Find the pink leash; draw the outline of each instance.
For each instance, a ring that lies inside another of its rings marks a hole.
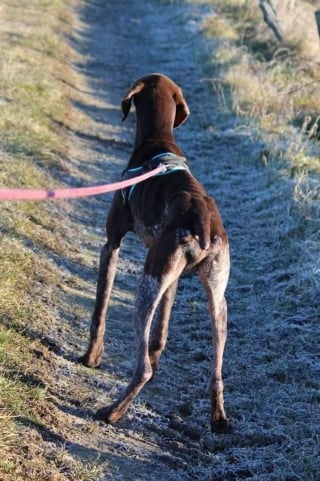
[[[140,183],[157,174],[167,170],[166,166],[161,163],[158,167],[146,173],[133,178],[117,182],[112,184],[75,188],[70,188],[50,190],[30,189],[18,189],[0,188],[0,201],[15,201],[30,200],[41,201],[50,199],[73,198],[103,194],[126,188],[134,184]]]

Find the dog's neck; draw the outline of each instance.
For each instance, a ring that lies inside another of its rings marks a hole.
[[[157,102],[149,95],[141,95],[135,99],[136,113],[136,125],[135,148],[139,148],[143,144],[155,138],[160,139],[165,139],[170,142],[175,142],[173,132],[176,110],[175,102],[171,96],[163,95],[156,95]]]
[[[137,122],[135,140],[135,149],[139,149],[143,145],[147,143],[153,142],[156,140],[160,140],[163,142],[175,143],[173,132],[173,127],[169,126],[164,122],[162,126],[159,121],[160,120],[155,121],[151,118],[147,125],[146,125],[145,121],[140,123],[138,117]]]
[[[141,165],[156,155],[165,152],[171,152],[179,156],[183,156],[183,153],[177,145],[174,136],[174,126],[176,111],[176,106],[172,96],[160,95],[156,96],[157,101],[154,101],[153,95],[140,95],[135,98],[136,116],[136,129],[134,150],[129,163],[130,168],[136,167]]]

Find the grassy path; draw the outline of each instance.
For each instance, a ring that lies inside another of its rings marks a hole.
[[[6,481],[31,480],[66,481],[111,480],[193,480],[316,481],[319,470],[319,369],[317,327],[319,312],[319,289],[316,234],[319,223],[316,208],[316,177],[292,176],[287,164],[274,155],[257,125],[235,116],[228,107],[231,102],[227,88],[222,92],[216,80],[228,67],[228,62],[212,63],[212,57],[220,41],[206,36],[204,28],[214,11],[209,2],[174,2],[126,0],[116,3],[97,0],[83,4],[74,17],[71,40],[75,66],[69,78],[69,92],[73,100],[72,111],[59,124],[67,133],[67,153],[64,165],[55,176],[62,183],[79,185],[117,181],[130,155],[134,132],[134,114],[121,124],[120,97],[134,79],[149,72],[158,71],[170,76],[182,86],[191,111],[190,119],[175,134],[189,161],[191,169],[217,201],[230,237],[232,251],[232,274],[228,291],[230,328],[225,360],[226,407],[235,428],[232,435],[212,436],[209,431],[209,405],[207,389],[212,354],[210,328],[205,298],[196,279],[181,281],[171,323],[168,345],[155,380],[146,387],[126,418],[115,427],[100,425],[92,420],[94,410],[113,399],[130,377],[134,357],[135,341],[131,323],[132,302],[144,252],[132,235],[124,243],[107,325],[106,351],[101,370],[93,372],[73,362],[85,349],[95,287],[95,274],[110,197],[104,196],[65,203],[54,207],[51,214],[55,220],[53,232],[60,242],[44,243],[38,254],[47,256],[47,274],[37,293],[46,305],[46,315],[30,321],[25,332],[32,340],[30,369],[24,368],[27,384],[34,383],[38,390],[34,395],[35,415],[21,415],[17,420],[22,441],[20,448],[21,469],[7,469]]]

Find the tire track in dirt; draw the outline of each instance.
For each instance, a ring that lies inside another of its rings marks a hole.
[[[67,360],[85,350],[94,295],[95,271],[100,247],[104,241],[104,223],[111,197],[77,200],[75,209],[66,220],[73,231],[76,255],[60,262],[67,279],[59,311],[66,324],[58,324],[52,332],[52,338],[65,338],[62,348],[64,356],[56,361],[58,406],[69,416],[65,434],[66,446],[71,455],[106,465],[102,479],[127,480],[223,480],[246,479],[265,480],[280,479],[274,471],[273,460],[281,446],[287,443],[283,428],[273,427],[270,417],[276,417],[277,402],[269,416],[272,385],[266,383],[265,372],[257,372],[257,364],[271,349],[272,333],[265,334],[264,314],[272,310],[264,288],[264,272],[270,268],[269,260],[275,253],[264,218],[251,214],[263,208],[264,197],[258,196],[276,180],[255,161],[262,145],[249,131],[238,129],[238,119],[219,111],[206,78],[215,75],[214,67],[205,61],[213,47],[201,35],[201,21],[211,11],[207,3],[141,2],[135,0],[118,2],[87,1],[78,13],[81,22],[75,22],[73,45],[79,56],[75,63],[76,87],[82,93],[75,106],[83,120],[81,130],[70,132],[70,169],[65,179],[70,182],[77,174],[88,183],[117,181],[130,155],[134,137],[134,114],[121,124],[120,98],[132,81],[149,72],[157,71],[171,76],[183,89],[191,111],[189,121],[176,131],[176,137],[189,160],[191,169],[217,201],[230,237],[234,263],[229,290],[230,334],[225,356],[226,408],[235,425],[235,435],[215,437],[209,434],[209,403],[207,389],[212,355],[210,326],[205,299],[197,279],[182,280],[172,316],[168,342],[156,379],[146,387],[126,417],[115,427],[99,425],[90,419],[95,409],[110,402],[129,379],[134,360],[135,342],[131,321],[133,297],[144,254],[142,248],[133,235],[129,235],[123,245],[107,323],[106,350],[101,371],[93,372]],[[278,187],[274,186],[274,200],[279,203]],[[261,252],[260,263],[250,261]],[[262,391],[255,400],[255,390]],[[289,192],[291,186],[281,186]]]

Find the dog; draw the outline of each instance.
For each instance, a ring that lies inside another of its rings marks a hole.
[[[188,167],[186,158],[174,139],[173,130],[186,120],[190,112],[180,87],[165,75],[154,73],[145,76],[136,81],[122,99],[123,120],[128,116],[133,100],[136,110],[136,129],[134,149],[123,177],[134,177],[161,164],[165,165],[166,171],[128,189],[115,192],[106,223],[107,242],[101,250],[96,299],[90,330],[90,342],[87,350],[81,361],[86,366],[96,368],[100,366],[104,347],[105,319],[116,271],[121,241],[128,231],[134,231],[148,250],[142,277],[138,286],[133,315],[134,327],[138,336],[137,357],[133,377],[122,395],[111,405],[101,408],[96,414],[96,419],[114,424],[123,416],[144,385],[152,379],[157,369],[158,363],[166,344],[169,320],[177,288],[179,277],[183,274],[197,273],[207,295],[209,312],[212,320],[212,334],[214,349],[213,369],[209,387],[211,402],[211,431],[224,432],[231,430],[224,408],[222,370],[223,355],[227,332],[227,307],[225,296],[230,266],[228,238],[215,202],[191,173]]]

